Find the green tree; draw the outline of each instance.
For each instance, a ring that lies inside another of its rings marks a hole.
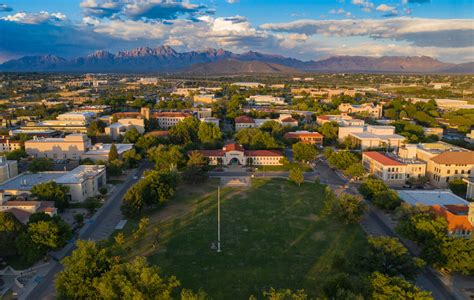
[[[139,161],[142,159],[140,154],[137,153],[135,149],[131,149],[123,154],[123,158],[127,167],[129,168],[133,168],[138,166]]]
[[[462,179],[458,178],[455,178],[448,183],[450,190],[455,194],[461,197],[465,197],[466,196],[467,188],[467,183],[465,183]]]
[[[369,246],[369,250],[365,253],[363,261],[364,270],[367,270],[373,272],[377,271],[390,276],[398,276],[403,275],[403,277],[410,279],[414,279],[424,265],[424,263],[422,259],[412,257],[405,246],[403,246],[397,238],[383,236],[381,237],[368,237]]]
[[[90,137],[97,136],[105,132],[105,129],[106,125],[103,121],[99,120],[95,121],[92,121],[87,129],[87,135]]]
[[[103,299],[172,299],[171,295],[175,288],[179,287],[179,282],[175,277],[163,278],[159,275],[160,271],[157,267],[149,265],[144,257],[137,257],[131,262],[114,265],[94,282],[94,286],[97,292],[98,298]]]
[[[375,272],[370,276],[371,294],[371,298],[376,300],[389,299],[400,299],[425,300],[432,299],[431,294],[428,292],[420,290],[419,288],[407,281],[399,277],[393,277],[387,276],[377,272]]]
[[[366,206],[361,198],[353,195],[347,194],[335,195],[329,187],[327,187],[326,190],[325,200],[323,210],[323,215],[325,216],[334,218],[346,224],[353,223],[358,223],[361,219],[366,209]]]
[[[29,171],[34,173],[46,171],[50,171],[54,169],[54,163],[51,159],[45,158],[34,158],[30,163],[28,166]]]
[[[293,155],[295,160],[300,161],[310,161],[314,160],[317,154],[317,152],[316,148],[312,145],[307,143],[299,142],[294,144],[293,143],[292,149]]]
[[[20,148],[6,153],[6,158],[9,160],[15,160],[19,161],[21,158],[25,158],[29,156],[28,155],[24,149]]]
[[[331,166],[336,168],[340,170],[345,170],[351,166],[351,165],[360,161],[359,157],[355,154],[349,151],[339,151],[332,153],[328,159],[328,161]]]
[[[61,185],[53,181],[49,181],[51,182],[42,183],[34,185],[31,190],[31,195],[37,198],[42,201],[51,201],[55,203],[55,207],[61,210],[66,209],[69,205],[69,199],[68,197],[69,187]]]
[[[393,210],[399,206],[401,205],[402,201],[398,195],[395,191],[391,189],[387,189],[387,190],[375,194],[372,199],[373,204],[377,207],[386,210]]]
[[[192,147],[198,143],[199,141],[198,133],[201,122],[195,118],[189,117],[181,121],[169,130],[169,138],[173,144],[177,144],[186,147]]]
[[[302,170],[298,167],[294,167],[296,168],[292,168],[289,173],[289,177],[288,178],[299,186],[304,182],[304,178]]]
[[[304,300],[308,299],[308,297],[304,291],[305,290],[299,290],[295,292],[294,292],[289,289],[283,289],[277,290],[273,288],[272,287],[269,291],[263,292],[263,295],[265,299],[270,300]]]
[[[146,135],[140,137],[135,144],[136,149],[138,149],[138,152],[142,154],[146,153],[147,150],[157,146],[161,143],[160,138],[152,135]]]
[[[358,178],[362,177],[365,173],[365,170],[362,164],[360,163],[353,163],[343,171],[344,175],[353,178]]]
[[[17,251],[16,250],[16,245],[15,243],[17,238],[25,229],[23,225],[12,213],[8,212],[0,212],[0,253],[5,256],[15,255]]]
[[[98,246],[92,241],[83,241],[79,240],[76,244],[76,248],[71,255],[63,259],[64,270],[59,273],[55,281],[55,283],[58,299],[97,299],[97,290],[93,288],[94,281],[103,274],[112,268],[116,263],[107,250]]]
[[[111,162],[115,160],[119,160],[120,159],[117,148],[115,144],[116,143],[112,143],[112,146],[111,144],[108,156],[108,162]]]
[[[235,138],[238,143],[243,145],[247,148],[254,149],[275,149],[281,147],[277,142],[274,137],[269,134],[268,132],[264,132],[257,128],[247,128],[239,130],[236,134]]]
[[[335,122],[327,122],[318,128],[318,132],[320,132],[324,137],[324,143],[326,144],[330,144],[337,140],[338,135],[338,131],[339,125]]]
[[[198,182],[201,182],[207,179],[206,172],[208,169],[208,162],[206,158],[198,151],[191,151],[188,155],[188,160],[187,165],[183,173],[183,177],[186,181],[194,184]]]
[[[465,275],[474,275],[474,240],[470,238],[445,237],[441,250],[441,254],[445,259],[445,263],[442,267],[448,271],[452,272],[456,271],[461,273]]]
[[[222,138],[222,134],[219,128],[219,127],[212,123],[202,122],[201,122],[199,126],[198,135],[200,141],[204,146],[209,147],[213,147],[217,145],[221,142]]]
[[[133,143],[137,142],[141,135],[138,131],[136,127],[132,126],[132,127],[128,129],[124,135],[123,140],[124,143]]]
[[[180,167],[184,164],[183,148],[177,145],[172,145],[168,146],[162,145],[157,146],[159,147],[155,147],[148,150],[148,157],[155,162],[155,168],[158,170],[170,170],[175,168]]]

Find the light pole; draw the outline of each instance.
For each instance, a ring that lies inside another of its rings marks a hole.
[[[220,233],[220,184],[218,187],[218,209],[217,213],[218,229],[218,235],[217,248],[217,252],[221,252],[220,243],[220,238],[221,240]]]

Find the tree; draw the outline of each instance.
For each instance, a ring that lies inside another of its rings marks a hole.
[[[365,173],[365,170],[362,164],[360,163],[352,163],[350,166],[343,171],[344,175],[353,178],[358,178],[362,177]]]
[[[125,234],[124,236],[123,232],[121,232],[117,233],[114,237],[114,241],[117,246],[123,246],[125,243]]]
[[[293,143],[292,149],[293,155],[295,160],[300,161],[310,161],[314,160],[317,154],[317,152],[316,148],[312,145],[307,143],[299,142],[294,144]]]
[[[445,259],[445,265],[441,266],[446,270],[451,272],[456,271],[461,273],[465,275],[474,275],[474,241],[472,238],[470,239],[451,237],[445,237],[441,250],[441,254]]]
[[[146,154],[147,150],[157,146],[164,141],[160,141],[160,137],[155,136],[151,135],[146,135],[140,137],[135,144],[135,146],[141,154]]]
[[[93,241],[83,241],[79,240],[76,244],[76,248],[70,256],[65,257],[62,261],[65,269],[59,273],[55,281],[56,290],[59,299],[92,299],[97,298],[97,291],[92,287],[95,280],[117,263],[110,255],[106,249],[98,247]]]
[[[355,154],[349,151],[336,151],[338,152],[334,152],[329,156],[328,161],[331,166],[336,168],[340,170],[345,170],[351,166],[351,165],[360,161],[359,157]]]
[[[118,160],[120,159],[117,148],[115,144],[116,143],[112,143],[112,144],[109,151],[108,158],[108,162],[112,162],[113,161]]]
[[[281,147],[277,142],[274,137],[269,134],[268,132],[264,132],[257,128],[246,128],[240,130],[236,133],[235,138],[238,143],[243,145],[247,148],[254,149],[275,149]]]
[[[29,156],[28,155],[24,149],[20,148],[6,153],[6,158],[9,160],[15,160],[19,161],[21,158],[25,158]]]
[[[16,248],[16,244],[15,243],[18,236],[25,230],[24,226],[12,213],[8,212],[0,212],[0,253],[4,256],[8,256],[17,254]]]
[[[74,219],[77,224],[82,224],[84,221],[84,215],[82,213],[78,213],[74,215]]]
[[[123,154],[123,159],[125,160],[125,164],[130,168],[133,168],[138,166],[138,163],[141,159],[141,155],[137,153],[135,149],[131,149]]]
[[[124,164],[122,160],[118,159],[114,159],[114,160],[109,161],[106,166],[106,171],[108,175],[113,176],[118,176],[122,175],[122,171]]]
[[[297,167],[291,169],[289,175],[289,179],[295,183],[299,186],[304,182],[304,177],[301,168]]]
[[[199,126],[198,135],[200,141],[204,146],[209,147],[213,147],[217,145],[221,142],[222,138],[222,134],[219,128],[219,127],[212,123],[202,122],[201,122]]]
[[[50,171],[54,169],[54,163],[51,159],[45,158],[34,158],[30,163],[28,166],[28,170],[31,172],[35,173],[45,171]]]
[[[448,183],[449,185],[450,190],[455,194],[461,197],[465,197],[466,196],[467,188],[467,183],[466,183],[461,179],[459,178],[455,178]]]
[[[419,288],[407,281],[399,277],[393,277],[387,276],[377,272],[375,272],[370,276],[371,294],[371,299],[402,299],[425,300],[432,299],[431,294],[428,292],[420,290]]]
[[[399,206],[401,205],[402,201],[398,195],[395,191],[391,189],[387,189],[387,190],[374,194],[373,198],[372,199],[373,204],[377,207],[386,210],[393,210]]]
[[[383,236],[381,237],[368,237],[369,247],[369,251],[364,256],[363,263],[364,269],[373,272],[377,271],[389,276],[396,276],[403,275],[403,277],[413,280],[424,265],[424,261],[418,258],[412,257],[405,246],[402,245],[397,238]]]
[[[94,281],[94,286],[97,292],[98,298],[105,299],[172,299],[171,295],[175,288],[179,287],[179,282],[175,277],[163,278],[159,275],[159,269],[154,266],[149,266],[144,257],[137,257],[132,262],[113,265],[108,271]]]
[[[173,144],[181,145],[187,147],[192,147],[199,142],[198,132],[199,128],[201,122],[197,119],[192,117],[188,117],[181,121],[169,130],[169,138]]]
[[[329,144],[333,142],[337,139],[338,135],[338,124],[335,122],[327,122],[318,128],[318,132],[320,132],[324,137],[324,142],[325,144]]]
[[[141,135],[138,131],[136,127],[132,126],[132,127],[128,129],[124,135],[123,140],[124,143],[133,143],[137,142]]]
[[[105,131],[106,124],[102,121],[100,120],[96,120],[98,121],[92,121],[87,129],[87,135],[90,137],[97,136],[101,134],[99,133],[104,133]]]
[[[204,181],[207,178],[206,173],[208,165],[207,159],[198,151],[191,151],[188,155],[188,160],[187,165],[183,173],[183,177],[186,181],[194,184],[195,183]]]
[[[158,170],[170,170],[183,165],[184,163],[183,148],[177,145],[173,145],[167,146],[163,145],[159,145],[158,147],[151,148],[148,152],[148,157],[155,162],[155,168]]]
[[[335,218],[346,224],[353,223],[358,223],[361,219],[366,209],[366,206],[361,198],[353,195],[347,194],[335,195],[330,188],[327,187],[323,211],[323,215]]]
[[[55,203],[55,207],[61,210],[65,209],[69,206],[69,202],[68,197],[69,187],[58,184],[53,181],[49,181],[51,182],[42,183],[34,185],[31,190],[31,195],[37,198],[42,201],[51,201]]]
[[[305,290],[299,290],[295,292],[294,292],[289,289],[285,289],[277,290],[273,288],[272,288],[267,292],[263,292],[263,295],[265,299],[270,300],[304,300],[308,299],[308,297],[304,291]]]

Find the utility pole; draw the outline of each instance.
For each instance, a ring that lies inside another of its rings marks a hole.
[[[217,213],[218,227],[218,235],[217,248],[217,252],[221,252],[220,243],[221,238],[220,235],[220,184],[218,187],[218,209]]]

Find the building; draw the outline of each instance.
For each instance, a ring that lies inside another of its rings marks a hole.
[[[13,140],[9,138],[3,138],[1,139],[0,140],[0,152],[9,152],[20,149],[22,148],[23,142],[22,142],[18,140]]]
[[[364,126],[365,124],[364,120],[358,119],[356,119],[348,115],[318,115],[316,119],[317,124],[322,125],[329,122],[335,122],[340,126]]]
[[[386,148],[390,149],[402,147],[405,137],[394,133],[395,131],[395,126],[373,125],[368,126],[361,127],[359,126],[351,126],[343,127],[345,126],[339,128],[338,137],[341,142],[347,137],[355,147],[359,148],[363,150],[373,148]]]
[[[70,112],[58,115],[56,120],[67,122],[67,121],[76,122],[81,122],[86,125],[90,123],[96,116],[96,114],[92,112],[82,111],[84,112]]]
[[[192,115],[187,113],[179,112],[157,112],[153,114],[153,116],[157,121],[158,122],[158,126],[162,129],[168,130],[170,128],[176,125],[180,122],[184,120],[185,118],[192,117]]]
[[[143,118],[122,118],[117,120],[117,122],[111,124],[105,128],[105,134],[110,136],[113,140],[116,140],[125,133],[132,128],[136,128],[139,133],[142,134],[145,132],[145,122]]]
[[[471,151],[467,152],[455,152],[447,151],[433,157],[428,161],[427,172],[431,183],[438,188],[445,188],[449,186],[449,181],[455,179],[461,179],[471,177],[474,171],[474,152]]]
[[[211,104],[217,100],[217,99],[214,94],[196,94],[198,95],[194,95],[193,99],[194,105],[200,105],[198,104],[206,105]]]
[[[220,164],[225,166],[232,165],[252,166],[267,165],[282,165],[282,160],[284,156],[282,152],[278,150],[247,150],[242,146],[238,144],[228,144],[221,149],[217,150],[200,150],[199,152],[208,159],[210,165],[218,165]]]
[[[466,198],[474,200],[474,176],[470,176],[472,177],[464,178],[463,181],[466,182],[467,186]]]
[[[81,155],[81,159],[90,159],[94,161],[107,161],[109,156],[109,154],[112,144],[108,144],[98,143],[93,146],[87,151],[83,154]],[[117,148],[117,152],[120,158],[124,155],[123,154],[133,149],[133,144],[115,144],[116,148]]]
[[[466,134],[466,138],[464,139],[467,143],[472,144],[474,144],[474,128],[470,133]]]
[[[63,138],[35,138],[32,140],[25,141],[25,149],[28,155],[37,158],[66,159],[75,160],[79,160],[82,154],[89,150],[91,146],[91,140],[84,134],[70,134]]]
[[[15,160],[7,160],[4,156],[0,156],[0,183],[18,175],[18,162]]]
[[[403,147],[399,149],[399,156],[406,158],[410,158],[410,159],[415,157],[420,160],[427,162],[433,157],[448,151],[453,152],[470,152],[467,149],[444,142],[438,141],[439,142],[412,144],[408,144]]]
[[[277,97],[270,95],[252,95],[254,96],[250,96],[247,100],[248,101],[254,105],[260,106],[281,105],[287,105],[284,98],[282,97]]]
[[[68,197],[71,202],[82,202],[91,197],[97,196],[101,187],[105,186],[106,182],[106,173],[105,166],[93,165],[81,165],[70,171],[61,171],[57,172],[53,171],[33,173],[28,172],[20,174],[0,184],[0,203],[4,203],[12,198],[19,197],[27,198],[30,196],[32,187],[38,184],[45,183],[52,181],[69,188]]]
[[[296,131],[292,132],[288,132],[283,136],[287,139],[296,139],[304,143],[314,144],[320,146],[324,145],[323,144],[323,135],[317,132],[301,131]]]
[[[296,127],[298,126],[298,121],[289,114],[280,114],[277,119],[254,119],[248,116],[244,115],[235,118],[235,130],[237,131],[241,129],[248,128],[258,128],[267,122],[272,121],[276,122],[283,126]]]
[[[420,205],[428,206],[437,214],[446,219],[448,226],[449,234],[468,238],[473,231],[474,217],[474,203],[470,203],[447,190],[396,190],[398,194],[403,201],[413,206]]]
[[[219,127],[220,121],[218,118],[212,117],[206,117],[198,119],[202,122],[213,124],[217,126],[218,127]]]
[[[347,103],[341,103],[338,108],[342,113],[353,114],[358,114],[367,115],[373,118],[377,119],[382,117],[383,108],[381,104],[375,105],[372,103],[366,103],[358,105]]]
[[[5,201],[0,200],[0,212],[9,212],[13,214],[18,220],[24,224],[27,224],[31,215],[39,212],[43,212],[51,216],[57,215],[57,210],[54,206],[54,202],[48,201],[25,201],[21,200]]]
[[[235,118],[235,130],[238,131],[242,129],[248,128],[252,128],[256,127],[256,124],[254,119],[248,116],[244,115],[240,116]]]
[[[438,136],[438,138],[442,138],[444,133],[444,129],[440,127],[423,127],[424,134],[427,136],[434,135]]]
[[[368,151],[362,153],[362,163],[364,167],[369,173],[382,180],[388,185],[402,185],[412,178],[417,179],[425,176],[426,172],[426,163],[418,160],[405,160],[393,155],[372,151]]]
[[[265,87],[265,84],[260,83],[256,82],[234,82],[236,83],[232,83],[232,85],[241,87],[242,88],[254,88]]]
[[[466,100],[444,99],[437,99],[433,100],[435,101],[439,109],[444,110],[451,110],[468,109],[472,109],[474,108],[474,104],[471,104]],[[419,98],[409,98],[411,99],[407,99],[413,103],[420,102],[428,102],[432,100],[433,99]]]
[[[97,114],[106,113],[111,111],[111,107],[107,105],[89,105],[87,106],[82,106],[75,109],[76,111],[81,112],[89,112]]]

